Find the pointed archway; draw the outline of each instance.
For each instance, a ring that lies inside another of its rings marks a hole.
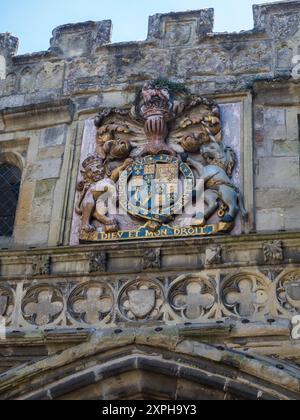
[[[172,329],[154,335],[152,330],[139,332],[132,330],[124,332],[95,332],[87,342],[35,363],[20,366],[0,375],[0,399],[43,400],[47,399],[80,400],[128,400],[133,399],[170,400],[234,399],[239,400],[266,400],[275,399],[279,400],[300,399],[300,369],[283,364],[271,358],[262,358],[198,341],[190,338],[179,338]]]

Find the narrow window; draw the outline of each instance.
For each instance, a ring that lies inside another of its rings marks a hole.
[[[19,194],[21,178],[21,172],[19,168],[15,166],[8,163],[0,164],[0,236],[9,237],[13,235],[14,225]]]

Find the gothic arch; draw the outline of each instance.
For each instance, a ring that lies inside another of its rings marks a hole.
[[[270,358],[261,358],[187,339],[179,340],[171,334],[161,333],[134,333],[134,331],[124,333],[119,332],[94,333],[89,342],[72,348],[34,364],[23,365],[1,375],[0,399],[42,400],[47,399],[79,400],[148,399],[158,400],[207,399],[221,400],[225,399],[244,400],[281,400],[300,399],[300,389],[299,385],[300,369],[282,364]]]
[[[22,156],[19,153],[15,152],[1,152],[0,155],[0,165],[6,163],[16,166],[21,172],[23,172],[24,166],[24,160]]]

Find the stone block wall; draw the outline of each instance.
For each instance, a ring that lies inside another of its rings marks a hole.
[[[300,230],[299,135],[299,82],[293,77],[294,55],[299,53],[300,37],[300,1],[287,1],[254,7],[254,29],[237,34],[213,33],[213,9],[151,16],[147,41],[111,44],[111,21],[89,22],[62,26],[54,30],[48,51],[20,56],[16,55],[18,40],[7,34],[0,35],[0,156],[10,155],[19,162],[23,174],[14,237],[10,240],[0,238],[0,247],[55,246],[61,244],[69,245],[76,182],[84,124],[102,108],[128,106],[134,98],[136,89],[147,80],[162,77],[184,83],[195,93],[212,97],[221,103],[233,103],[241,96],[249,98],[243,105],[246,120],[243,126],[243,136],[252,138],[243,158],[247,169],[243,187],[251,218],[246,231]],[[250,179],[254,172],[254,189]]]
[[[283,230],[291,231],[300,227],[300,135],[299,127],[300,107],[298,98],[300,92],[298,84],[274,82],[271,91],[268,83],[257,84],[254,116],[255,128],[254,136],[255,140],[256,209],[257,215],[257,231],[271,230]]]

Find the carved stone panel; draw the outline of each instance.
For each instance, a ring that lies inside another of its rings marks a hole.
[[[49,275],[51,270],[51,257],[42,255],[38,257],[35,257],[32,263],[32,275],[35,276]]]
[[[241,153],[241,137],[232,139],[230,128],[223,124],[220,107],[214,102],[206,98],[192,94],[183,84],[177,84],[160,78],[146,83],[137,94],[132,109],[122,109],[111,108],[103,110],[95,119],[96,130],[89,129],[85,132],[80,171],[78,178],[76,202],[72,232],[72,241],[76,235],[76,228],[82,243],[162,238],[206,236],[240,231],[240,215],[246,220],[247,215],[242,194],[239,190],[241,179],[239,164]],[[179,28],[178,36],[188,36],[189,28]],[[230,132],[229,139],[225,134]]]
[[[97,253],[92,253],[90,254],[89,271],[91,273],[97,273],[106,272],[107,266],[107,256],[106,252],[101,252]]]
[[[265,263],[272,264],[276,264],[282,262],[284,259],[283,242],[279,240],[275,240],[277,241],[272,241],[264,243],[263,248],[264,255],[264,259]]]
[[[113,308],[114,301],[113,292],[109,286],[100,282],[90,282],[75,288],[68,299],[68,306],[71,317],[78,322],[93,325],[99,324],[101,322],[106,323],[111,320],[111,312]]]
[[[159,283],[153,280],[141,279],[135,281],[124,287],[123,291],[121,291],[119,299],[119,309],[122,315],[128,320],[132,321],[159,320],[162,314],[161,310],[164,303],[164,293]]]
[[[280,318],[289,320],[300,312],[300,270],[296,268],[292,270],[282,268],[270,277],[256,269],[234,271],[230,268],[222,269],[209,267],[196,273],[173,274],[163,274],[145,273],[141,276],[131,275],[122,278],[99,275],[99,280],[95,275],[69,280],[61,278],[53,283],[53,279],[43,280],[42,284],[21,283],[16,285],[15,281],[3,281],[0,287],[0,317],[4,317],[6,324],[12,328],[36,328],[41,329],[58,328],[84,328],[92,326],[96,328],[113,328],[130,323],[146,324],[155,322],[176,323],[203,323],[225,321],[228,317],[233,321],[270,322],[267,320]]]
[[[38,326],[43,326],[54,323],[59,317],[62,313],[64,308],[64,300],[61,292],[58,288],[48,285],[32,287],[28,290],[22,302],[22,311],[24,319],[28,321],[31,324]]]
[[[145,251],[144,255],[143,266],[144,270],[151,269],[157,269],[161,268],[161,250],[159,249],[152,249]]]
[[[230,278],[224,282],[222,293],[223,301],[228,313],[244,318],[252,319],[255,318],[262,318],[269,313],[269,300],[270,298],[268,285],[263,278],[261,278],[253,274],[241,273]]]
[[[296,314],[300,313],[300,270],[280,275],[276,282],[276,295],[279,303],[281,307],[285,313],[287,312],[291,314]]]
[[[215,280],[204,276],[198,276],[184,276],[178,279],[171,288],[169,296],[169,301],[172,308],[178,315],[184,319],[191,321],[199,320],[205,318],[211,318],[215,313],[215,309],[214,307],[217,302],[216,285]]]
[[[222,247],[218,245],[212,247],[208,247],[206,250],[205,263],[206,266],[210,266],[217,265],[222,263]]]
[[[2,287],[1,285],[0,290],[0,319],[1,317],[5,318],[5,319],[6,324],[10,323],[9,322],[14,309],[15,302],[14,291],[9,287]]]

